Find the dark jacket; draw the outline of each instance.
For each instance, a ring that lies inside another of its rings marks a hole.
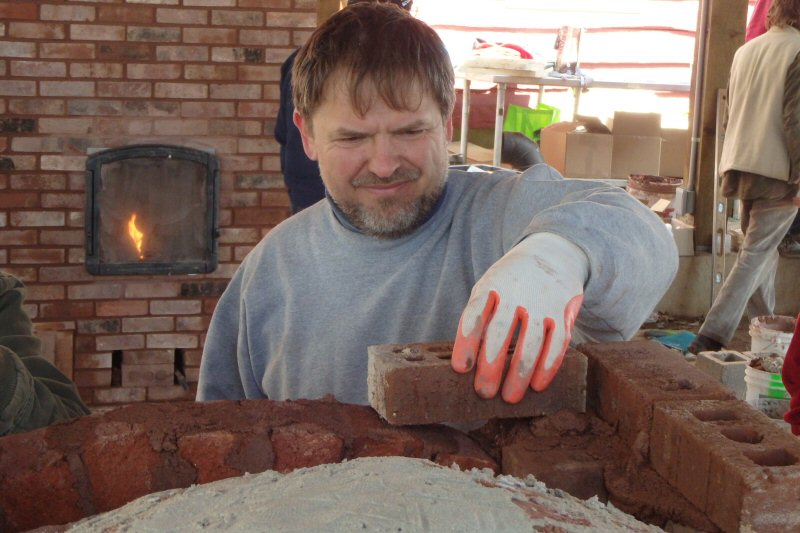
[[[318,164],[307,157],[304,151],[299,129],[295,125],[293,121],[294,106],[292,96],[292,79],[291,72],[298,50],[295,50],[285,61],[281,67],[280,96],[280,105],[274,131],[275,138],[280,143],[280,154],[281,168],[292,206],[293,213],[305,208],[324,198],[325,190],[320,175]]]
[[[27,431],[48,425],[54,422],[89,414],[89,410],[81,399],[74,383],[46,359],[41,356],[41,341],[33,335],[31,320],[23,309],[24,285],[12,275],[0,273],[0,436],[12,433]]]

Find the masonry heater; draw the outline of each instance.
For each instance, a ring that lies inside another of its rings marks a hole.
[[[146,144],[104,150],[88,156],[86,164],[86,266],[89,273],[102,275],[173,274],[206,273],[216,269],[217,259],[219,167],[216,157],[210,152],[179,146]]]

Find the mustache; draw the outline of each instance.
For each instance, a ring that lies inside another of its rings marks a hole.
[[[351,185],[355,187],[363,186],[382,185],[389,185],[394,183],[410,181],[415,181],[419,179],[421,175],[421,171],[414,169],[402,169],[397,169],[397,170],[387,177],[381,177],[371,173],[357,177],[352,180]]]

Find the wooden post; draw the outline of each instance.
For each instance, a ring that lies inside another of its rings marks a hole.
[[[317,9],[317,24],[318,26],[334,13],[338,11],[346,4],[346,0],[318,0]]]
[[[696,246],[706,247],[710,250],[713,228],[715,150],[717,91],[727,87],[731,64],[735,51],[743,44],[747,20],[748,0],[709,0],[709,23],[707,34],[698,26],[694,70],[700,62],[697,56],[700,39],[705,39],[705,57],[703,74],[701,123],[695,186],[696,194],[694,216]],[[693,71],[692,80],[695,85],[698,75]]]

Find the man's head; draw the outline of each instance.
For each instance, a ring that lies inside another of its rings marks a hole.
[[[783,26],[791,26],[800,29],[800,0],[773,0],[768,10],[766,27],[770,28],[774,26],[782,27]]]
[[[406,11],[410,11],[413,4],[413,0],[348,0],[347,5],[351,5],[359,3],[369,3],[380,2],[391,3],[396,5],[406,10]]]
[[[330,195],[351,223],[366,233],[385,238],[395,238],[412,232],[426,219],[441,193],[446,175],[448,142],[452,133],[451,117],[454,101],[454,74],[447,52],[440,38],[431,28],[389,2],[356,3],[335,14],[316,30],[298,53],[293,70],[294,117],[309,157],[318,161],[323,181]]]

